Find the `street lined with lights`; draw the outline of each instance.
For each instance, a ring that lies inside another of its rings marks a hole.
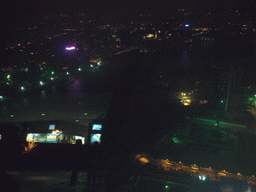
[[[246,176],[241,174],[242,173],[232,173],[225,170],[216,170],[210,167],[200,167],[195,164],[189,166],[184,164],[180,162],[179,163],[165,159],[154,159],[146,155],[142,154],[135,156],[135,158],[143,165],[148,164],[155,165],[157,169],[169,172],[174,172],[182,177],[184,173],[189,173],[193,175],[194,176],[198,176],[198,180],[205,181],[208,176],[211,181],[220,181],[220,176],[224,177],[240,179],[248,182],[249,183],[256,185],[256,177],[254,177],[254,175],[250,176]],[[151,172],[147,173],[150,174]]]

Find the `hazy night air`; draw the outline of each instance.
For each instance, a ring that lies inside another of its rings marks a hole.
[[[1,55],[0,70],[0,150],[3,155],[0,175],[4,176],[6,185],[24,191],[29,188],[35,191],[56,191],[65,188],[71,191],[87,190],[106,191],[149,191],[189,191],[198,192],[210,190],[217,191],[237,190],[238,182],[241,191],[255,191],[256,183],[256,171],[255,167],[256,155],[256,76],[256,5],[253,1],[223,0],[192,0],[154,1],[147,0],[137,1],[63,0],[49,1],[11,0],[0,3],[1,25],[0,51]]]

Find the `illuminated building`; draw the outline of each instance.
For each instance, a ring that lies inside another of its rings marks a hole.
[[[83,144],[87,143],[87,130],[85,126],[74,123],[63,121],[36,121],[34,122],[28,122],[27,125],[27,132],[26,141],[29,142],[33,142],[38,143],[36,142],[49,143],[68,143],[73,144],[75,143],[77,139],[81,139]],[[44,116],[48,114],[42,114]]]

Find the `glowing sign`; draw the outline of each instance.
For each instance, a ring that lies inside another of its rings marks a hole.
[[[55,125],[49,125],[49,130],[55,130]]]
[[[74,50],[76,48],[73,46],[71,47],[66,47],[66,50]]]
[[[102,124],[93,124],[92,126],[92,130],[102,130]]]
[[[93,144],[95,142],[99,142],[100,144],[101,140],[101,134],[91,134],[91,144]]]

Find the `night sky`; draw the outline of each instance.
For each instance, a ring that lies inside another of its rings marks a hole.
[[[6,0],[1,2],[0,6],[1,8],[1,14],[5,15],[5,20],[7,17],[14,18],[18,18],[22,16],[20,19],[24,19],[25,17],[29,17],[44,14],[52,14],[60,12],[75,12],[79,10],[86,10],[94,12],[97,14],[97,8],[104,10],[105,7],[109,6],[113,9],[140,9],[142,6],[158,8],[166,8],[172,10],[172,9],[181,8],[188,9],[193,7],[203,9],[210,7],[216,6],[227,7],[244,4],[252,5],[256,3],[252,0],[242,0],[244,1],[236,0],[173,0],[169,1],[161,0],[142,0],[138,1],[134,0],[127,1],[117,0],[113,1],[91,0],[84,1],[80,0],[32,0],[24,0],[20,1],[14,0]]]
[[[250,5],[250,7],[255,6],[255,1],[251,0],[242,0],[244,1],[236,0],[172,0],[167,2],[166,0],[142,0],[138,1],[134,0],[127,1],[121,0],[108,1],[96,0],[89,0],[85,1],[81,0],[24,0],[20,1],[16,0],[5,0],[0,2],[1,25],[0,26],[2,30],[1,36],[3,37],[3,34],[10,34],[12,31],[12,29],[19,29],[21,25],[26,25],[32,22],[39,20],[43,17],[63,13],[68,13],[73,14],[79,12],[90,14],[95,16],[99,16],[103,14],[107,15],[111,13],[127,15],[134,13],[139,14],[139,12],[150,13],[171,13],[179,8],[182,9],[188,10],[188,9],[196,11],[200,10],[205,11],[214,10],[218,10],[229,7],[236,7],[238,8],[242,5]]]

